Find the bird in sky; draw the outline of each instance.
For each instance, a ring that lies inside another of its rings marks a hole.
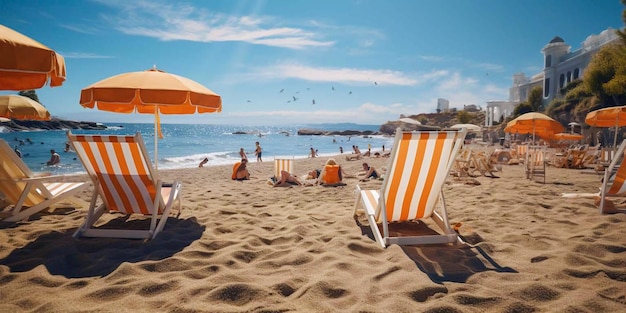
[[[287,103],[291,103],[291,100],[288,100]]]
[[[315,99],[313,99],[312,102],[313,106],[315,103]]]
[[[353,94],[352,93],[352,91],[349,91],[349,95]]]
[[[293,101],[297,101],[297,98],[295,96],[291,96],[293,97]]]
[[[377,82],[374,82],[375,85],[377,85]]]
[[[333,85],[332,88],[333,92],[335,89]]]
[[[282,93],[284,90],[284,88],[280,90],[279,93]]]
[[[247,102],[251,102],[251,100],[247,100]]]

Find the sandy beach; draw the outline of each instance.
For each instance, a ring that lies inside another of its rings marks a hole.
[[[40,213],[23,223],[0,223],[0,312],[471,312],[626,312],[626,213],[601,215],[591,198],[562,198],[561,193],[593,193],[598,191],[601,176],[572,169],[547,168],[546,185],[526,180],[522,165],[505,165],[498,178],[476,177],[473,185],[450,177],[444,189],[452,223],[461,223],[460,233],[468,244],[463,246],[391,246],[381,250],[372,238],[370,228],[352,217],[355,184],[372,189],[379,188],[381,180],[361,182],[356,178],[345,179],[347,186],[337,187],[320,186],[275,188],[266,183],[273,170],[272,158],[266,156],[263,163],[249,163],[252,179],[244,182],[230,180],[231,165],[160,172],[164,180],[180,179],[183,184],[183,211],[179,218],[172,217],[155,240],[148,241],[120,239],[72,238],[73,233],[85,217],[87,206]],[[147,227],[150,220],[111,214],[105,217],[112,225],[125,223],[129,227]],[[296,173],[301,175],[314,168],[321,168],[326,159],[296,159]],[[350,175],[361,171],[361,161],[346,161],[344,156],[336,156],[339,162]],[[386,165],[387,158],[365,158],[379,170]],[[89,202],[91,188],[79,197]]]

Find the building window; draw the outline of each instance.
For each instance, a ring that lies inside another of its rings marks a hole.
[[[571,71],[568,71],[567,74],[567,83],[571,82],[572,78]]]
[[[579,75],[579,70],[577,67],[574,71],[573,78],[574,80],[578,79]]]
[[[563,74],[561,74],[559,80],[559,88],[563,88],[564,87],[565,75]]]
[[[548,78],[547,77],[544,81],[544,98],[548,98],[550,93],[549,91],[550,87],[550,79]]]
[[[545,61],[545,67],[548,68],[546,67],[551,67],[551,55],[547,55]]]

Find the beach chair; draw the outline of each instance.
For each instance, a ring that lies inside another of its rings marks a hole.
[[[73,196],[88,187],[88,183],[82,182],[62,182],[65,178],[61,176],[41,175],[37,175],[31,171],[27,165],[17,156],[12,148],[5,141],[0,139],[0,193],[4,194],[4,201],[8,204],[0,214],[4,221],[13,222],[27,219],[32,215],[47,208],[52,208],[64,201],[71,201],[75,205],[80,206],[80,202],[74,201]]]
[[[516,155],[519,163],[524,163],[529,148],[529,144],[517,144],[515,148]]]
[[[158,180],[140,133],[133,136],[95,135],[76,135],[68,132],[67,136],[73,148],[86,170],[94,185],[94,189],[88,213],[83,224],[79,227],[73,236],[126,238],[143,239],[154,238],[163,228],[176,202],[180,215],[181,203],[181,184],[177,181],[171,184],[164,184]],[[151,217],[149,229],[111,229],[95,225],[99,218],[107,211],[117,212],[128,215],[143,215]],[[96,206],[99,197],[102,203]]]
[[[462,145],[466,134],[466,129],[446,131],[428,131],[404,132],[397,129],[387,172],[384,177],[381,190],[362,190],[357,184],[354,211],[355,217],[362,213],[366,215],[376,241],[383,248],[390,244],[408,245],[423,244],[443,244],[460,242],[458,235],[450,226],[442,189]],[[432,218],[444,234],[433,235],[403,236],[390,236],[389,223],[396,222],[416,222]],[[377,224],[382,223],[382,234]],[[439,203],[439,212],[434,211]]]
[[[605,197],[622,197],[626,196],[626,166],[623,161],[624,156],[624,152],[626,148],[626,138],[620,145],[611,162],[605,170],[600,193],[600,213],[605,213],[604,208],[606,200]]]
[[[537,147],[528,149],[526,160],[528,161],[525,163],[526,171],[526,175],[528,179],[532,180],[536,180],[536,177],[543,177],[543,182],[545,185],[546,163],[545,157],[546,155],[546,149],[541,147]]]
[[[291,174],[295,176],[294,167],[294,159],[292,158],[276,158],[275,156],[274,161],[274,177],[278,180],[281,176],[281,171],[286,171]]]

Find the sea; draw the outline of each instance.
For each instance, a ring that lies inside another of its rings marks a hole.
[[[381,125],[366,125],[347,123],[331,124],[300,125],[288,126],[245,126],[174,124],[162,124],[161,128],[164,138],[158,140],[156,149],[158,158],[156,163],[159,170],[166,169],[195,168],[206,157],[209,161],[203,166],[213,166],[233,164],[240,159],[239,152],[242,147],[247,154],[250,162],[257,162],[254,154],[255,142],[259,142],[263,150],[262,155],[262,162],[273,162],[273,158],[308,158],[312,147],[318,152],[318,157],[328,157],[338,155],[341,148],[344,154],[351,154],[355,145],[364,153],[369,147],[373,152],[382,150],[383,146],[391,148],[393,137],[379,135],[365,136],[302,136],[297,134],[298,129],[312,129],[328,131],[342,131],[346,130],[365,131],[378,131]],[[64,151],[67,143],[67,130],[38,130],[11,132],[0,125],[0,138],[21,152],[23,160],[33,172],[47,172],[60,175],[85,173],[83,166],[72,151]],[[139,132],[143,138],[152,160],[155,164],[154,124],[132,123],[105,123],[106,130],[70,130],[75,134],[99,134],[132,135]],[[53,166],[44,165],[50,158],[51,148],[61,155],[61,164]]]

